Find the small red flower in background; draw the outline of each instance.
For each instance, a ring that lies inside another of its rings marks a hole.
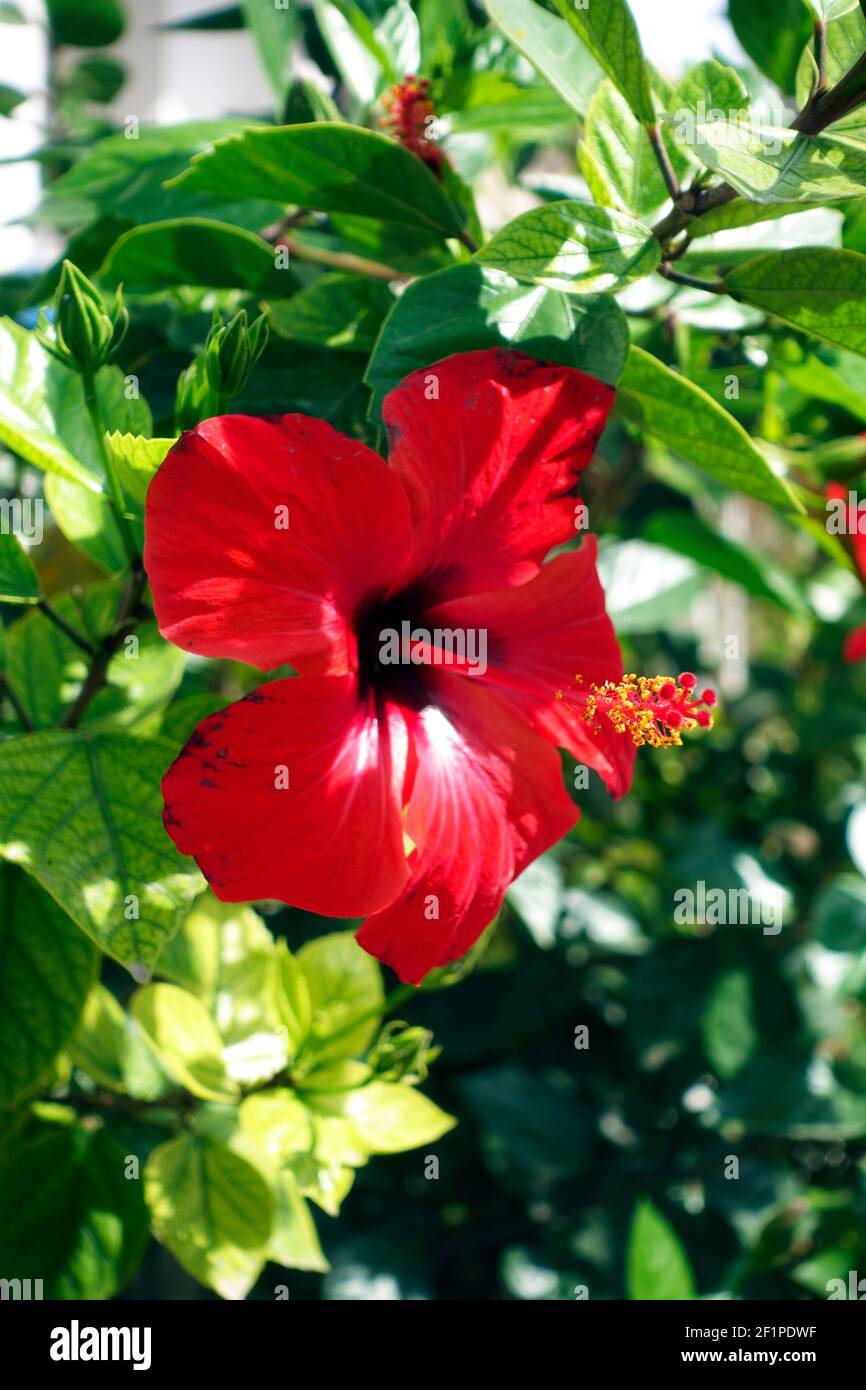
[[[574,826],[579,813],[564,789],[557,744],[599,772],[615,796],[628,789],[635,748],[610,725],[571,719],[555,692],[576,674],[598,687],[622,678],[621,658],[595,569],[595,538],[541,566],[551,548],[574,536],[576,482],[604,426],[614,395],[612,388],[575,370],[491,350],[454,356],[409,377],[384,401],[390,461],[313,418],[226,416],[208,420],[175,444],[148,490],[145,558],[162,635],[186,650],[272,669],[289,662],[300,676],[274,681],[202,722],[163,781],[166,826],[180,851],[194,856],[218,897],[228,902],[274,898],[327,916],[364,917],[359,942],[409,982],[464,954],[495,915],[512,878]],[[447,666],[412,648],[426,664],[382,664],[380,636],[405,622],[424,630],[485,632],[486,661]]]
[[[430,137],[432,125],[435,120],[435,109],[430,96],[430,80],[409,75],[401,83],[393,84],[381,101],[387,113],[380,123],[385,131],[424,161],[436,176],[440,177],[445,156],[439,147]]]
[[[825,490],[828,499],[844,502],[848,504],[846,511],[848,532],[853,538],[854,559],[866,584],[866,535],[859,532],[859,515],[857,506],[851,506],[848,491],[839,483],[830,483]],[[866,658],[866,623],[847,634],[843,649],[843,654],[846,661],[853,664]]]

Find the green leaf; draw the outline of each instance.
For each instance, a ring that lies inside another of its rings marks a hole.
[[[310,1209],[300,1192],[296,1177],[290,1170],[284,1169],[274,1176],[272,1187],[274,1199],[273,1227],[267,1249],[267,1258],[286,1267],[315,1272],[328,1272],[330,1266],[322,1251]]]
[[[88,668],[88,656],[41,611],[32,611],[9,631],[7,676],[35,728],[52,728],[79,692]],[[128,727],[166,704],[183,675],[184,654],[161,639],[154,623],[139,628],[135,642],[126,642],[109,662],[106,685],[89,704],[80,722],[87,727]],[[95,649],[113,626],[118,603],[118,587],[107,583],[65,595],[53,602],[53,609]]]
[[[164,439],[152,439],[116,431],[106,436],[106,445],[109,451],[115,471],[131,510],[138,518],[143,518],[147,491],[150,481],[176,440],[172,438]]]
[[[619,634],[628,634],[671,631],[688,607],[692,599],[704,587],[705,577],[693,562],[671,550],[636,539],[605,544],[599,553],[598,572],[605,593],[607,611]]]
[[[60,364],[41,347],[34,335],[7,319],[0,319],[0,441],[32,465],[98,493],[104,491],[104,470],[99,444],[87,411],[80,376]],[[143,400],[126,401],[124,378],[118,367],[107,367],[97,375],[97,391],[103,418],[115,429],[128,419],[126,426],[147,434],[150,427],[150,414]]]
[[[146,1101],[161,1099],[177,1090],[177,1083],[161,1064],[135,1019],[125,1012],[111,992],[99,982],[90,991],[79,1024],[67,1050],[72,1062],[98,1085],[112,1091]]]
[[[193,159],[191,167],[171,184],[182,191],[230,189],[246,198],[272,198],[326,212],[351,213],[434,230],[446,236],[460,236],[463,222],[431,171],[416,156],[382,134],[336,123],[315,123],[268,129],[252,128],[219,142]]]
[[[607,0],[601,5],[592,0],[576,5],[573,0],[554,0],[555,7],[580,38],[597,62],[620,90],[634,113],[643,124],[654,124],[656,118],[648,71],[645,63],[638,31],[626,0]]]
[[[627,420],[642,432],[659,440],[696,466],[710,473],[724,483],[772,505],[788,510],[800,510],[799,505],[785,483],[772,472],[767,461],[737,421],[701,389],[641,349],[632,345],[618,394],[618,404]]]
[[[723,65],[715,59],[709,59],[688,70],[675,89],[668,103],[668,109],[675,124],[684,118],[686,110],[691,113],[705,113],[711,109],[720,110],[726,114],[749,107],[749,94],[738,73],[731,67]]]
[[[487,9],[493,21],[515,46],[573,109],[581,115],[585,112],[592,92],[600,76],[599,67],[585,45],[566,22],[541,7],[532,0],[486,0]]]
[[[736,35],[746,52],[759,69],[786,94],[793,93],[798,62],[804,47],[811,37],[812,27],[807,10],[801,0],[774,0],[770,3],[757,4],[752,0],[728,0],[728,14]]]
[[[845,75],[866,49],[866,23],[862,5],[855,0],[805,0],[804,3],[825,5],[827,13],[824,68],[827,85],[832,87]],[[808,99],[814,86],[817,70],[814,34],[809,34],[806,46],[802,48],[796,78],[796,94],[798,106],[802,107]]]
[[[177,934],[169,943],[159,960],[158,973],[195,996],[206,1007],[225,1045],[222,1057],[230,1077],[249,1084],[262,1081],[284,1069],[289,1059],[289,1041],[278,1006],[276,982],[277,961],[273,938],[261,918],[249,907],[221,903],[209,893],[198,899]]]
[[[721,972],[714,982],[701,1019],[701,1029],[704,1048],[710,1065],[720,1077],[727,1079],[737,1074],[747,1063],[759,1044],[750,976],[747,970],[735,969]]]
[[[628,352],[628,329],[624,314],[611,297],[572,298],[557,291],[523,285],[501,272],[467,264],[434,273],[409,285],[398,299],[384,325],[364,377],[373,390],[376,409],[381,409],[381,399],[409,373],[454,353],[489,347],[514,348],[539,359],[579,368],[615,385]]]
[[[856,952],[859,956],[866,948],[866,884],[862,878],[853,874],[842,874],[821,889],[814,901],[811,934],[818,941],[828,950],[842,952]]]
[[[824,203],[847,198],[862,198],[866,192],[866,142],[859,128],[830,127],[826,132],[809,137],[783,127],[757,124],[749,119],[742,121],[718,120],[681,124],[679,132],[707,166],[722,177],[747,198],[756,203]]]
[[[861,422],[866,423],[866,362],[858,355],[840,350],[834,353],[822,348],[821,357],[812,352],[797,362],[781,361],[778,365],[786,379],[807,398],[821,400],[840,407]]]
[[[642,532],[648,540],[684,555],[738,585],[754,597],[766,599],[787,612],[802,614],[809,611],[807,605],[787,573],[758,551],[750,549],[722,535],[695,515],[682,511],[653,513]]]
[[[273,331],[288,340],[337,349],[355,351],[370,351],[374,345],[384,319],[396,301],[386,283],[343,274],[329,274],[321,276],[289,299],[270,301],[267,306],[269,322]]]
[[[249,1162],[215,1139],[185,1135],[158,1147],[149,1157],[144,1174],[145,1194],[157,1236],[188,1272],[226,1299],[242,1300],[253,1285],[265,1261],[273,1215],[273,1197],[263,1177]]]
[[[293,1056],[298,1052],[308,1036],[312,1020],[312,1006],[309,986],[303,968],[289,950],[285,939],[281,938],[276,944],[276,1005],[280,1019],[288,1034],[289,1049]]]
[[[239,1108],[239,1121],[242,1130],[271,1162],[281,1164],[295,1154],[312,1151],[315,1145],[314,1117],[293,1091],[277,1087],[244,1098]]]
[[[101,948],[138,973],[153,964],[204,883],[200,875],[176,851],[163,827],[160,779],[175,753],[174,746],[163,740],[69,730],[33,734],[0,744],[0,856],[24,866]]]
[[[210,1013],[196,997],[176,985],[154,984],[138,990],[131,1000],[130,1011],[169,1074],[192,1094],[206,1100],[231,1100],[237,1092],[226,1071],[222,1058],[222,1040]]]
[[[515,218],[487,242],[475,258],[479,263],[533,283],[574,294],[597,293],[621,287],[652,272],[660,261],[659,245],[647,227],[623,213],[574,200],[562,200],[537,207]]]
[[[521,1065],[504,1064],[470,1074],[459,1081],[458,1088],[482,1133],[488,1164],[494,1173],[503,1177],[509,1185],[547,1187],[554,1181],[581,1173],[587,1163],[593,1142],[592,1116],[571,1091],[554,1087],[542,1076]]]
[[[669,195],[655,155],[646,133],[613,83],[604,80],[598,87],[587,110],[584,137],[578,149],[581,168],[597,201],[646,221],[653,221],[656,215],[669,200]],[[684,163],[680,148],[668,137],[665,143],[673,162]]]
[[[245,26],[243,7],[238,4],[207,11],[201,14],[189,15],[183,18],[163,23],[157,27],[162,31],[219,32],[223,31],[242,30]]]
[[[836,345],[866,355],[866,325],[861,306],[866,287],[866,256],[854,251],[825,248],[806,249],[766,254],[734,270],[725,280],[727,292],[763,309],[796,328]]]
[[[384,998],[381,972],[378,963],[358,945],[352,932],[336,932],[306,942],[297,953],[297,960],[307,978],[312,1014],[310,1047],[319,1048],[326,1047],[329,1059],[357,1055],[363,1051],[377,1031],[380,1020],[375,1016],[363,1020],[361,1016],[380,1009]],[[328,1042],[330,1035],[344,1029],[338,1041]],[[350,1026],[355,1018],[361,1019],[355,1027]]]
[[[111,992],[100,983],[95,983],[89,994],[75,1033],[68,1045],[67,1051],[73,1063],[98,1085],[111,1091],[148,1101],[159,1099],[176,1090],[176,1082],[162,1066],[135,1020],[125,1012]]]
[[[107,209],[137,225],[162,219],[202,215],[253,231],[272,223],[283,212],[280,201],[269,196],[251,201],[238,197],[228,184],[215,190],[165,188],[164,183],[182,172],[193,155],[213,142],[248,128],[254,122],[225,119],[137,129],[107,137],[93,145],[72,168],[49,186],[40,212],[45,218],[77,232],[86,221],[96,222]]]
[[[0,1091],[0,1111],[37,1081],[74,1032],[94,975],[96,952],[63,910],[21,871],[7,864],[0,866]]]
[[[372,104],[389,64],[388,54],[378,42],[371,22],[360,7],[344,0],[332,4],[327,0],[313,0],[313,10],[317,26],[336,69],[347,89],[357,102],[366,107]]]
[[[89,992],[76,1031],[69,1043],[68,1050],[74,1064],[86,1073],[96,1084],[121,1094],[125,1090],[124,1055],[127,1043],[127,1017],[119,1003],[105,986],[96,981]]]
[[[0,534],[0,601],[11,603],[29,603],[37,601],[41,592],[39,580],[32,562],[13,532],[2,530]]]
[[[80,1125],[46,1126],[11,1147],[0,1161],[0,1265],[6,1278],[43,1278],[45,1299],[109,1300],[128,1282],[140,1262],[149,1239],[148,1219],[140,1183],[125,1176],[125,1153],[104,1129],[89,1130]]]
[[[78,0],[47,0],[47,10],[52,39],[55,44],[67,44],[82,47],[92,48],[110,45],[120,38],[125,28],[125,16],[119,0],[90,0],[84,5]]]
[[[686,1251],[670,1223],[647,1198],[636,1204],[628,1237],[626,1278],[629,1298],[633,1300],[691,1300],[697,1298],[697,1290],[693,1271]]]
[[[94,491],[102,490],[99,469],[92,455],[83,462],[71,438],[68,445],[60,435],[60,419],[82,428],[86,413],[80,378],[49,356],[38,343],[35,336],[6,318],[0,321],[0,440],[27,462],[85,485]]]
[[[190,285],[247,290],[256,294],[280,294],[282,272],[276,269],[273,248],[259,236],[237,227],[204,218],[189,217],[155,222],[128,231],[115,242],[99,273],[111,282],[123,282],[125,289],[133,291],[156,291],[168,286]]]
[[[375,38],[387,56],[391,71],[397,76],[420,71],[421,59],[420,45],[421,39],[419,22],[408,0],[392,0],[375,28]]]
[[[242,7],[246,23],[251,32],[261,61],[279,107],[284,97],[291,76],[290,55],[297,31],[298,13],[294,4],[276,3],[270,0],[242,0]]]
[[[45,499],[59,530],[71,543],[82,551],[107,575],[116,576],[125,570],[129,562],[112,507],[106,496],[91,490],[91,486],[72,482],[55,474],[46,474],[44,482]]]
[[[374,1154],[397,1153],[435,1142],[456,1125],[456,1119],[442,1110],[414,1087],[401,1083],[372,1082],[347,1092],[341,1106],[341,1113],[349,1120],[368,1151]]]
[[[5,84],[0,84],[0,117],[7,117],[22,103],[27,99],[27,93]]]
[[[124,85],[126,78],[126,71],[122,64],[110,58],[93,57],[81,60],[71,72],[63,95],[72,95],[79,99],[105,104],[112,102]]]

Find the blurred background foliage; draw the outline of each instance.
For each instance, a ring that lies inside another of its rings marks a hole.
[[[546,1299],[705,1296],[789,1300],[826,1296],[827,1281],[866,1268],[866,673],[840,659],[845,632],[866,617],[866,601],[850,558],[823,527],[821,488],[833,478],[855,487],[866,465],[864,359],[769,321],[760,309],[652,278],[619,294],[632,341],[691,378],[736,417],[777,466],[811,487],[810,516],[787,516],[730,489],[616,415],[585,483],[591,528],[602,537],[601,568],[628,671],[700,671],[722,696],[715,729],[675,750],[640,755],[633,793],[615,805],[595,781],[574,793],[584,813],[574,832],[515,883],[467,978],[400,1004],[399,1017],[431,1031],[440,1053],[423,1087],[459,1124],[435,1145],[440,1176],[426,1179],[421,1150],[361,1166],[339,1220],[317,1219],[328,1272],[267,1269],[249,1296],[267,1298],[284,1281],[295,1299]],[[164,241],[134,235],[161,219],[199,217],[258,233],[284,218],[284,203],[165,184],[215,138],[241,127],[228,91],[222,120],[142,129],[138,140],[124,138],[123,65],[113,54],[127,20],[118,0],[49,0],[47,82],[38,150],[46,192],[37,213],[39,259],[0,278],[0,309],[27,328],[53,291],[63,253],[108,289],[122,279],[132,319],[119,364],[138,378],[152,418],[125,426],[161,439],[172,436],[176,380],[203,345],[214,313],[270,306],[271,341],[233,410],[309,412],[378,444],[369,396],[415,367],[411,333],[390,346],[380,328],[394,301],[390,286],[296,259],[274,292],[270,252],[234,241],[220,279],[219,244],[209,256],[175,228]],[[209,34],[248,26],[262,58],[261,104],[244,114],[268,122],[345,119],[378,129],[384,92],[409,71],[429,77],[442,149],[476,198],[488,232],[539,201],[587,195],[575,156],[591,128],[473,0],[314,0],[273,29],[274,7],[251,1],[171,23],[198,36],[204,65]],[[257,671],[181,657],[145,629],[154,657],[142,684],[111,685],[95,715],[122,716],[128,728],[181,743],[202,716],[259,682]],[[76,593],[57,602],[70,622],[100,633],[99,599],[116,567],[97,518],[80,519],[75,485],[52,480],[38,575],[48,596],[95,584],[85,612]],[[729,16],[743,49],[735,66],[751,100],[790,110],[813,20],[807,4],[750,6],[730,1]],[[81,683],[81,652],[40,614],[5,606],[8,679],[40,728]],[[435,234],[341,213],[298,220],[307,248],[372,257],[408,277],[453,267],[456,256]],[[688,258],[704,276],[768,249],[804,244],[865,249],[863,206],[854,201],[736,229]],[[678,925],[674,894],[701,881],[778,907],[784,925],[776,935],[757,925]],[[211,1297],[153,1241],[124,1296],[154,1298]],[[265,903],[266,925],[292,948],[346,925]],[[42,477],[12,450],[2,460],[6,496],[41,496]],[[439,299],[434,289],[419,303],[420,360],[434,360]],[[839,44],[866,45],[859,6],[829,6]],[[10,121],[32,95],[2,87],[0,110]],[[586,53],[570,74],[592,92],[600,76]],[[130,978],[110,961],[103,980],[125,1002]],[[654,168],[637,174],[642,201],[652,202]],[[472,333],[484,330],[484,302],[472,295]],[[0,26],[27,19],[4,3]],[[209,265],[208,284],[195,280],[196,259]],[[617,352],[613,327],[598,352]]]

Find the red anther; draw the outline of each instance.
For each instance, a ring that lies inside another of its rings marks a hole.
[[[701,696],[701,702],[708,707],[714,707],[717,703],[717,697],[716,692],[709,688],[704,690]]]
[[[697,678],[692,672],[683,672],[678,679],[680,685],[686,690],[694,690],[697,684]]]
[[[671,700],[676,696],[676,688],[673,682],[668,681],[663,684],[659,691],[659,695],[662,699]]]
[[[712,724],[712,717],[708,710],[700,709],[695,712],[693,716],[699,726],[703,728],[709,728]]]
[[[664,722],[669,728],[676,729],[682,726],[684,719],[683,715],[678,709],[671,707],[664,716]]]

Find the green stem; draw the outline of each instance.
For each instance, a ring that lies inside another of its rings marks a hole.
[[[141,565],[141,561],[133,534],[124,510],[124,498],[105,439],[106,432],[96,391],[95,378],[94,373],[83,373],[82,378],[86,406],[97,441],[109,489],[109,500],[113,509],[122,541],[132,568],[137,570]]]
[[[682,195],[681,189],[659,129],[657,125],[646,125],[645,129],[665,183],[666,188],[671,199],[676,203]]]
[[[73,627],[58,611],[53,608],[45,598],[40,598],[37,605],[40,611],[72,642],[90,657],[96,656],[96,648]]]
[[[34,726],[11,684],[5,674],[0,674],[0,695],[5,695],[23,729],[27,732],[33,732]]]
[[[675,283],[717,294],[723,294],[727,292],[723,281],[707,281],[682,272],[673,270],[667,262],[663,262],[658,268],[658,273]]]

